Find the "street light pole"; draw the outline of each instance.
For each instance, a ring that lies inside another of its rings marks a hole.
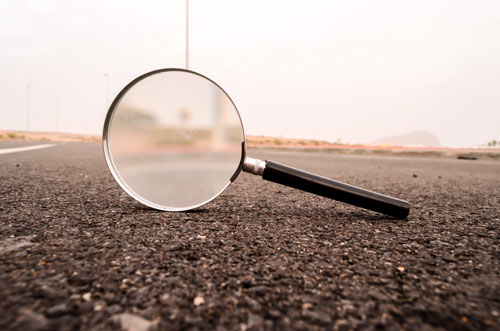
[[[58,129],[58,107],[59,99],[56,98],[55,103],[55,130],[56,132],[60,131]]]
[[[109,74],[107,73],[103,73],[104,78],[105,76],[106,82],[106,98],[105,103],[106,101],[105,109],[105,113],[107,112],[109,105]]]
[[[189,69],[189,0],[186,0],[186,59],[185,57],[186,65],[186,69]]]
[[[31,85],[27,85],[26,88],[26,129],[25,140],[29,140],[29,121],[30,99],[30,91]]]

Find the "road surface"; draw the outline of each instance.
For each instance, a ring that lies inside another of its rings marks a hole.
[[[243,172],[223,195],[201,209],[187,213],[160,212],[143,207],[125,194],[109,175],[99,143],[58,143],[51,147],[0,155],[0,330],[54,330],[131,328],[134,323],[140,328],[234,330],[280,329],[325,330],[371,329],[452,330],[498,330],[500,326],[500,161],[413,157],[352,156],[310,152],[306,153],[249,151],[248,156],[272,160],[410,201],[412,208],[409,218],[402,221],[268,182]],[[0,149],[24,147],[35,143],[0,143]]]

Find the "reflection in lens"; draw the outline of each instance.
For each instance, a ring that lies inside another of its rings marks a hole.
[[[133,84],[126,93],[119,96],[106,127],[104,138],[107,143],[107,155],[114,175],[127,192],[147,205],[160,209],[171,210],[181,210],[190,209],[208,202],[224,190],[240,164],[244,139],[242,124],[235,106],[223,90],[207,78],[191,72],[178,70],[168,70],[154,73]]]

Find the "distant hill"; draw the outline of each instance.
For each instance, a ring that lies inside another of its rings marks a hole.
[[[422,146],[431,147],[429,146],[437,147],[441,146],[440,140],[434,135],[426,131],[419,131],[406,134],[391,136],[381,138],[373,142],[373,144],[378,145],[406,146]]]

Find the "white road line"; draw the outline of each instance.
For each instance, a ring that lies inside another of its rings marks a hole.
[[[41,149],[51,147],[56,145],[54,144],[44,144],[42,145],[36,145],[23,147],[15,148],[10,148],[0,149],[0,154],[6,154],[20,152],[28,151],[33,150]]]

